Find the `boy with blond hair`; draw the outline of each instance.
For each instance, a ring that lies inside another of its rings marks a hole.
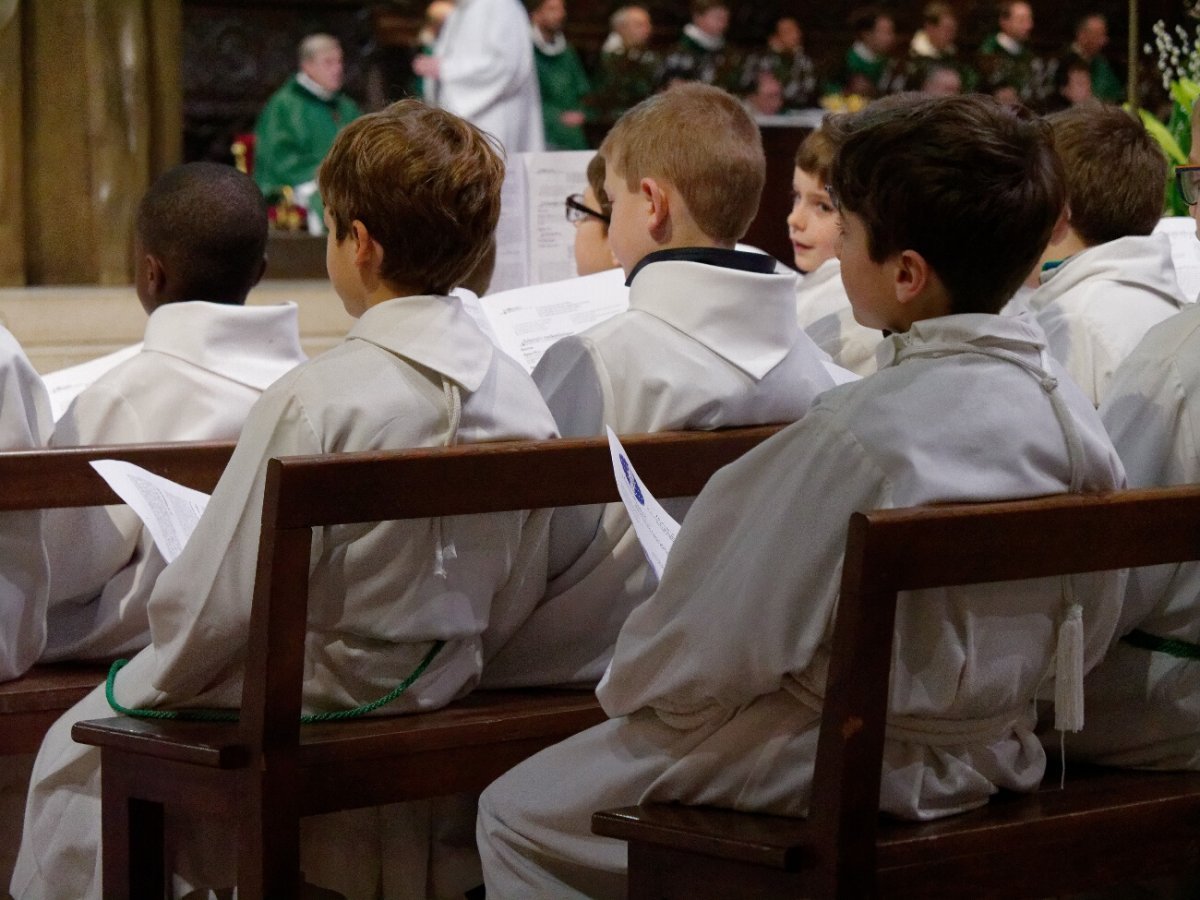
[[[269,389],[251,411],[231,461],[183,554],[161,574],[148,606],[153,642],[122,669],[114,684],[116,700],[127,707],[237,706],[240,694],[267,461],[270,457],[553,437],[553,421],[522,367],[495,349],[450,292],[486,253],[497,220],[504,163],[487,137],[463,120],[415,101],[404,101],[353,122],[340,134],[318,173],[328,229],[326,268],[346,310],[358,320],[342,345],[294,369]],[[422,676],[386,711],[396,713],[436,708],[473,689],[490,641],[502,642],[540,595],[545,576],[543,513],[512,513],[324,528],[314,535],[304,710],[343,710],[381,698],[432,656]],[[66,714],[49,732],[35,765],[21,850],[11,892],[18,898],[99,897],[99,762],[96,750],[70,743],[71,722],[108,714],[103,685]],[[431,812],[398,809],[415,830],[390,827],[376,810],[364,810],[306,822],[301,853],[307,879],[352,896],[404,897],[465,890],[478,880],[469,865],[456,872],[466,884],[426,884],[427,873],[441,870],[426,859]],[[179,878],[193,886],[230,887],[228,828],[212,822],[195,825],[175,864]],[[394,834],[410,835],[403,852],[385,845]]]
[[[881,332],[866,328],[856,322],[842,281],[840,261],[837,256],[841,235],[841,218],[828,193],[829,176],[836,147],[827,132],[819,127],[803,141],[797,151],[793,179],[793,205],[786,221],[794,255],[794,264],[803,274],[796,288],[796,305],[799,324],[820,348],[842,367],[860,376],[871,374],[876,369],[875,352],[883,337]]]
[[[1179,312],[1185,302],[1178,285],[1167,235],[1152,233],[1160,218],[1167,163],[1159,147],[1137,119],[1118,107],[1095,105],[1066,110],[1049,117],[1056,150],[1065,167],[1069,212],[1055,231],[1040,260],[1040,285],[1026,301],[1046,333],[1051,351],[1097,406],[1104,399],[1115,370],[1151,327]]]
[[[625,845],[589,834],[592,811],[654,799],[801,816],[807,811],[848,519],[856,511],[939,502],[994,500],[1120,487],[1122,469],[1091,404],[1048,358],[1040,332],[1032,323],[995,316],[1037,258],[1064,203],[1061,173],[1043,126],[978,96],[890,104],[840,123],[832,183],[843,210],[845,284],[859,322],[890,331],[875,375],[828,391],[804,418],[718,473],[700,495],[678,537],[657,592],[629,616],[597,696],[612,719],[527,760],[484,791],[477,829],[489,897],[621,897],[625,888]],[[889,715],[893,724],[884,747],[881,806],[888,813],[921,820],[983,805],[996,789],[1031,790],[1041,782],[1046,758],[1034,732],[1037,687],[1049,672],[1076,684],[1109,644],[1118,610],[1118,575],[1101,574],[913,593],[898,606]],[[1054,664],[1060,622],[1082,616],[1081,666]]]
[[[755,214],[765,178],[765,162],[757,126],[735,98],[716,88],[695,83],[678,86],[639,104],[614,125],[598,152],[605,162],[604,189],[612,208],[608,242],[630,285],[630,310],[550,347],[533,373],[563,436],[601,436],[607,427],[620,434],[792,422],[804,414],[818,394],[833,385],[820,352],[795,321],[795,274],[777,272],[773,257],[733,249]],[[618,629],[628,612],[652,593],[655,581],[622,504],[556,510],[551,526],[550,583],[545,600],[510,644],[502,649],[484,676],[487,684],[596,683],[606,667]],[[685,513],[690,500],[667,503],[677,519]],[[704,121],[706,139],[697,142],[691,128]]]

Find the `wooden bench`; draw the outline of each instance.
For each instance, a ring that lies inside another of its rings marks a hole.
[[[219,478],[232,451],[233,443],[177,443],[86,447],[0,453],[0,511],[32,510],[123,503],[88,463],[97,459],[123,459],[200,490],[211,491]],[[36,666],[20,678],[0,683],[0,756],[36,752],[47,729],[58,717],[104,679],[108,666],[90,663],[62,663]]]
[[[592,439],[488,444],[398,452],[276,459],[269,461],[240,722],[233,724],[109,719],[75,724],[74,739],[101,747],[104,896],[162,897],[167,882],[162,827],[164,806],[218,813],[239,824],[238,888],[242,899],[298,896],[299,820],[302,816],[479,789],[527,756],[605,718],[591,692],[547,691],[481,692],[442,710],[425,714],[303,726],[299,724],[312,528],[324,525],[479,513],[615,501],[618,496],[606,440]],[[714,433],[664,434],[631,438],[625,448],[644,481],[661,497],[695,495],[713,472],[778,430],[771,426]]]
[[[1063,791],[1054,772],[1034,795],[1002,794],[980,810],[924,824],[893,821],[877,813],[896,599],[898,591],[990,582],[1200,559],[1200,485],[1095,496],[1059,496],[1028,501],[879,511],[851,517],[808,819],[795,819],[656,804],[596,813],[592,831],[629,842],[629,898],[797,897],[1044,897],[1178,872],[1200,865],[1200,773],[1156,773],[1090,769],[1069,763]]]

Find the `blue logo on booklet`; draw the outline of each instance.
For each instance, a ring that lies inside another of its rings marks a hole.
[[[632,486],[635,497],[639,504],[645,505],[645,500],[638,483],[625,456],[622,453],[619,457],[623,472],[628,483]]]

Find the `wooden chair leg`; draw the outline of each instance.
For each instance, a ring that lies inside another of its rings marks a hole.
[[[160,900],[169,895],[165,869],[164,812],[161,804],[135,798],[132,789],[136,778],[115,759],[104,758],[101,770],[102,794],[102,885],[104,898],[129,898],[133,900]]]
[[[260,779],[250,779],[243,796],[243,807],[239,825],[238,892],[239,900],[264,900],[268,898],[300,896],[301,883],[300,866],[299,812],[293,784],[284,779],[264,777]]]

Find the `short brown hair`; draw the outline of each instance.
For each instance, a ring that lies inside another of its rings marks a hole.
[[[1071,227],[1087,245],[1092,246],[1130,235],[1149,235],[1161,216],[1168,165],[1161,149],[1139,121],[1118,107],[1097,104],[1074,107],[1048,117],[1055,147],[1065,171]]]
[[[728,0],[691,0],[689,5],[690,9],[690,13],[694,16],[703,14],[714,8],[720,8],[729,9],[729,4]]]
[[[339,134],[318,172],[319,188],[339,243],[348,236],[353,220],[360,220],[383,249],[382,277],[386,282],[411,286],[430,293],[445,294],[458,285],[486,253],[498,219],[505,164],[490,138],[463,119],[415,100],[403,100],[351,122]]]
[[[605,159],[600,153],[596,153],[589,162],[586,172],[588,183],[594,194],[600,207],[600,211],[611,219],[612,209],[612,203],[605,190],[604,183],[606,175],[606,166]],[[606,233],[608,228],[608,222],[602,223]]]
[[[795,156],[795,166],[824,185],[829,181],[833,160],[836,153],[836,146],[825,129],[819,127],[810,133],[800,145]]]
[[[680,193],[699,229],[714,241],[732,245],[745,234],[758,209],[765,180],[765,159],[759,128],[739,100],[718,88],[694,82],[676,85],[639,103],[617,121],[598,150],[613,171],[623,177],[629,190],[634,192],[643,177],[662,178]]]
[[[1049,126],[1023,109],[1007,109],[991,98],[978,95],[926,99],[916,95],[901,95],[882,101],[857,114],[826,121],[838,146],[831,179],[840,208],[863,219],[870,258],[879,263],[909,248],[924,256],[949,293],[952,313],[996,313],[1013,294],[1039,258],[1064,205],[1065,191],[1061,163],[1053,151]]]

